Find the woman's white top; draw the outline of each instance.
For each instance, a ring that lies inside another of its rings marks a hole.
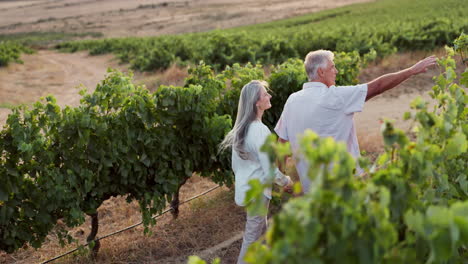
[[[266,153],[260,151],[260,149],[271,132],[261,121],[254,121],[249,126],[247,134],[244,143],[244,150],[249,153],[249,159],[245,160],[241,158],[235,150],[232,151],[232,166],[235,176],[235,203],[243,207],[246,203],[245,198],[247,192],[250,188],[248,182],[252,179],[258,179],[262,184],[269,183],[270,187],[264,189],[264,195],[269,199],[271,199],[271,183],[274,182],[281,186],[285,186],[291,181],[289,177],[280,172],[278,168],[274,166],[273,175],[270,175],[270,169],[271,167],[269,159]]]

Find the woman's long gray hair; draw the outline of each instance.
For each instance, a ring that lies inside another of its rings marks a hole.
[[[249,126],[257,117],[257,110],[256,103],[259,99],[261,94],[261,90],[263,87],[267,90],[268,86],[266,81],[253,80],[244,86],[241,91],[238,107],[237,117],[233,128],[226,136],[219,146],[220,152],[230,147],[237,152],[240,157],[245,160],[249,159],[249,153],[245,151],[244,145]]]

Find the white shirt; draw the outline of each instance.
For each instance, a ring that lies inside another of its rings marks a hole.
[[[283,174],[275,167],[273,171],[274,173],[274,179],[271,179],[270,172],[271,165],[267,154],[260,151],[260,148],[264,143],[266,139],[272,132],[260,121],[254,121],[249,126],[247,134],[244,143],[244,150],[250,154],[248,160],[242,159],[234,149],[232,152],[232,166],[235,176],[235,203],[241,206],[244,206],[246,193],[250,188],[248,182],[252,179],[258,179],[263,184],[267,183],[271,184],[273,181],[281,186],[287,185],[290,180],[289,176]],[[271,199],[271,187],[264,189],[264,195],[269,199]]]
[[[303,89],[290,95],[286,102],[281,116],[275,128],[275,131],[279,137],[290,142],[294,156],[297,161],[296,168],[300,177],[304,192],[308,192],[310,187],[310,180],[307,175],[308,165],[298,154],[298,136],[302,135],[306,129],[310,129],[316,133],[321,137],[332,137],[338,142],[345,142],[348,151],[355,159],[360,156],[359,146],[355,130],[354,119],[353,120],[354,113],[362,111],[367,93],[367,84],[363,84],[354,86],[332,86],[328,87],[324,84],[320,82],[308,82],[303,85]],[[360,173],[361,169],[357,166],[357,172]]]

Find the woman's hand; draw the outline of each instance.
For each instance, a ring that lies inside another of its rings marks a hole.
[[[287,193],[292,194],[293,192],[293,184],[294,184],[292,180],[290,178],[288,182],[284,187],[283,185],[283,191]]]

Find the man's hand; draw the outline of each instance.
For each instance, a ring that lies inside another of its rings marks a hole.
[[[437,61],[436,62],[437,58],[436,56],[430,56],[418,62],[411,67],[410,66],[410,71],[411,71],[413,75],[426,72],[428,68],[434,65],[436,65]]]
[[[366,98],[366,101],[396,86],[402,82],[406,80],[412,76],[421,73],[426,72],[428,67],[435,65],[437,58],[434,56],[430,56],[418,62],[412,66],[401,71],[393,73],[386,74],[377,78],[372,81],[368,83],[368,90]]]

